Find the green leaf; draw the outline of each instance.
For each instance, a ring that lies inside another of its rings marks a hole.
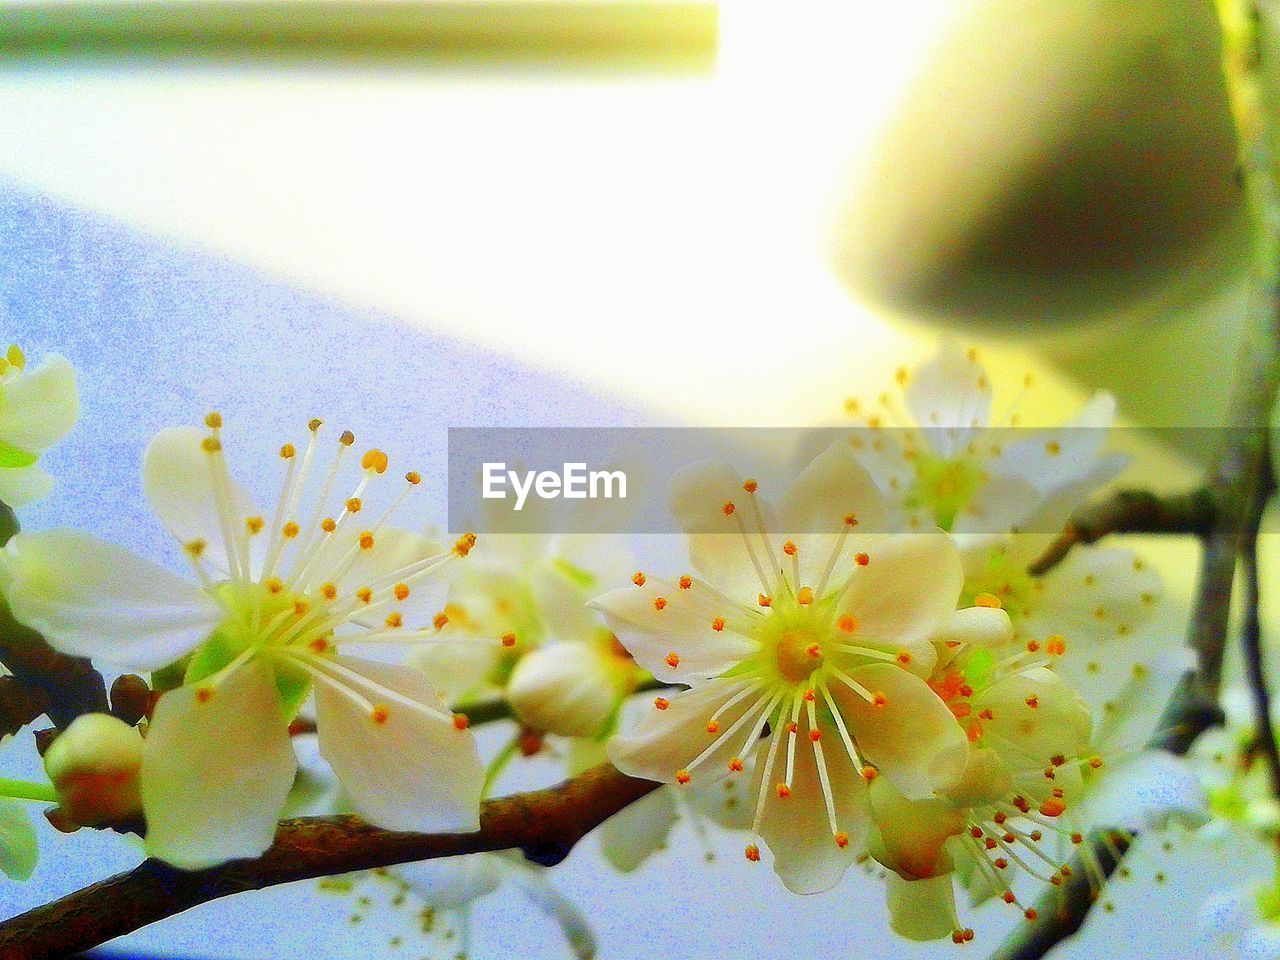
[[[30,878],[38,861],[38,847],[36,833],[26,810],[21,804],[7,800],[0,800],[0,871],[13,880],[24,881]]]

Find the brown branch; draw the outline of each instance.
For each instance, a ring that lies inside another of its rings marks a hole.
[[[0,678],[0,737],[13,735],[32,722],[46,711],[46,699],[40,691],[30,689],[15,677],[4,676]]]
[[[1073,516],[1064,529],[1045,551],[1029,568],[1031,575],[1040,576],[1064,559],[1073,546],[1091,544],[1110,534],[1121,533],[1163,533],[1208,536],[1216,517],[1217,507],[1213,491],[1206,486],[1185,493],[1163,497],[1150,491],[1129,489],[1118,491],[1106,499],[1088,504]]]
[[[481,830],[466,834],[416,834],[381,830],[352,817],[303,818],[281,822],[274,845],[258,859],[235,861],[203,871],[182,872],[154,860],[0,924],[0,960],[41,960],[72,955],[214,899],[279,884],[421,860],[503,849],[520,849],[533,861],[547,866],[561,861],[581,838],[611,816],[656,788],[658,784],[626,776],[604,763],[559,786],[487,801],[481,806]]]

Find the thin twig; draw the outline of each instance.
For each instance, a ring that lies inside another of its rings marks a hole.
[[[1035,576],[1041,576],[1066,557],[1072,546],[1092,544],[1106,535],[1117,533],[1163,533],[1207,536],[1218,513],[1213,492],[1206,486],[1185,493],[1163,497],[1150,491],[1130,489],[1118,491],[1108,498],[1089,504],[1074,515],[1059,535],[1027,571]]]
[[[658,784],[626,776],[604,763],[559,786],[487,801],[481,807],[479,832],[460,834],[416,834],[381,830],[350,816],[297,819],[281,822],[274,845],[260,858],[234,861],[203,871],[183,872],[153,860],[0,924],[0,960],[45,960],[72,955],[214,899],[279,884],[421,860],[505,849],[520,849],[533,861],[547,866],[561,861],[581,838],[611,816],[656,788]]]

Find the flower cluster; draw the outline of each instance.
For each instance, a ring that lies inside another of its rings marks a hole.
[[[946,342],[920,369],[898,371],[904,398],[847,405],[859,424],[808,462],[781,497],[722,462],[694,463],[672,479],[671,505],[688,538],[688,566],[669,575],[633,568],[615,537],[466,534],[443,542],[395,523],[423,481],[412,469],[391,482],[390,457],[312,419],[302,443],[279,446],[280,489],[266,511],[230,473],[221,416],[158,434],[143,457],[144,491],[188,568],[185,576],[76,529],[22,531],[0,553],[0,583],[10,612],[60,652],[151,675],[138,725],[102,713],[82,716],[57,736],[43,758],[50,785],[0,781],[0,870],[21,878],[35,865],[34,834],[19,799],[58,802],[61,824],[144,825],[147,853],[187,870],[264,852],[282,814],[353,812],[387,829],[476,831],[481,803],[516,757],[553,754],[571,776],[607,758],[625,773],[665,784],[602,826],[603,853],[620,870],[633,870],[666,845],[675,819],[688,819],[711,859],[710,829],[745,832],[746,860],[770,859],[783,885],[801,895],[832,889],[855,862],[879,865],[893,928],[910,939],[973,938],[957,914],[954,885],[1037,918],[1036,895],[1082,871],[1096,892],[1107,879],[1087,837],[1101,827],[1102,843],[1201,812],[1198,788],[1171,758],[1142,751],[1185,660],[1148,640],[1162,602],[1159,576],[1131,551],[1086,546],[1045,571],[1034,564],[1066,517],[1124,465],[1102,451],[1115,403],[1099,393],[1071,424],[1009,435],[1018,413],[991,421],[992,386],[976,354]],[[579,956],[595,950],[583,916],[530,866],[487,853],[470,859],[331,882],[349,892],[370,883],[421,906],[422,932],[465,944],[472,902],[511,882],[556,921]],[[68,428],[75,414],[74,377],[57,357],[29,374],[15,350],[0,366],[0,501],[17,505],[44,491],[35,456]],[[504,746],[485,764],[467,713],[499,702],[516,723]],[[1235,775],[1212,792],[1217,805],[1246,789]]]

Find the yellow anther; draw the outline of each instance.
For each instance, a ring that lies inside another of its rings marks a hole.
[[[265,522],[264,518],[260,516],[247,517],[245,521],[246,528],[251,535],[255,535],[261,532],[264,526]]]
[[[206,427],[210,429],[220,429],[223,424],[221,414],[217,412],[210,412],[205,416],[204,421]]]
[[[796,596],[796,600],[799,605],[811,605],[814,601],[814,597],[812,589],[808,586],[800,588]]]
[[[500,637],[502,646],[509,648],[515,646],[517,642],[517,635],[513,632],[507,632]]]
[[[333,601],[337,596],[337,586],[330,582],[322,585],[320,589],[321,594],[328,600]]]
[[[296,616],[301,617],[305,616],[309,611],[309,605],[305,600],[299,599],[294,602],[294,612]]]
[[[215,437],[210,436],[202,439],[201,444],[202,449],[208,453],[214,453],[220,451],[222,447],[220,440]]]
[[[324,422],[321,419],[313,418],[308,421],[308,429],[313,433],[317,432]]]
[[[326,517],[321,523],[321,529],[326,533],[333,533],[336,529],[336,521],[330,517]]]
[[[418,485],[421,481],[421,477],[419,473],[415,471],[411,471],[405,474],[406,481],[412,485]]]
[[[456,554],[460,556],[466,557],[474,546],[477,540],[476,534],[472,533],[464,533],[456,542],[453,549]]]
[[[293,459],[296,455],[296,449],[293,444],[287,443],[281,446],[279,453],[280,457],[286,460]]]
[[[372,590],[368,587],[361,587],[356,592],[356,596],[362,603],[367,604],[371,601],[372,595]]]
[[[269,592],[273,594],[279,594],[283,589],[284,585],[281,579],[277,577],[269,577],[265,584]]]
[[[397,611],[393,611],[386,617],[385,624],[387,628],[396,629],[402,627],[403,623],[403,616],[401,612]]]
[[[193,557],[200,557],[207,547],[207,541],[203,539],[197,538],[185,544],[184,548],[187,553]]]
[[[342,432],[339,438],[339,443],[344,446],[349,447],[353,445],[355,441],[355,436],[349,429]]]
[[[300,533],[300,527],[295,521],[289,521],[284,524],[281,531],[284,537],[290,539],[294,538]]]
[[[383,451],[376,449],[371,449],[366,451],[361,460],[361,467],[367,470],[371,470],[380,475],[386,471],[388,464],[388,457]]]
[[[373,549],[375,544],[373,535],[371,531],[365,531],[360,535],[359,542],[360,549],[367,551]]]
[[[632,577],[632,582],[637,586],[643,586],[646,581],[646,577],[644,573],[638,570]]]
[[[345,505],[347,512],[352,514],[360,512],[362,508],[362,500],[357,497],[351,497],[345,503]]]
[[[436,630],[441,630],[449,621],[449,616],[444,612],[438,612],[433,619],[433,625]]]
[[[1002,603],[999,597],[990,593],[979,593],[974,600],[974,605],[978,607],[999,609],[1002,608]]]
[[[402,602],[408,598],[410,594],[410,589],[406,583],[396,583],[393,588],[393,594],[397,600]]]
[[[11,344],[8,349],[6,355],[6,361],[15,368],[20,370],[25,367],[25,356],[23,352],[17,344]]]

